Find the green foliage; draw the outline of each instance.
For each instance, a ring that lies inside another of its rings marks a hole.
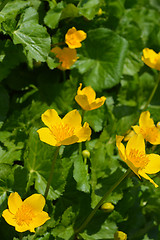
[[[127,166],[120,158],[116,145],[116,135],[126,135],[133,125],[138,124],[139,117],[152,93],[156,83],[158,75],[157,70],[150,68],[144,64],[141,58],[143,49],[147,47],[159,52],[160,46],[159,14],[160,10],[160,4],[158,0],[144,0],[140,1],[124,0],[65,0],[61,1],[49,0],[0,0],[0,211],[1,215],[7,207],[8,197],[11,192],[18,192],[23,200],[36,192],[44,195],[56,148],[40,141],[37,130],[44,126],[40,116],[48,109],[55,109],[62,118],[70,111],[77,108],[83,117],[83,125],[86,121],[92,129],[91,141],[83,142],[79,147],[79,143],[60,147],[59,152],[54,168],[53,176],[44,211],[48,212],[51,219],[36,229],[36,233],[24,232],[22,240],[63,240],[69,240],[82,239],[87,240],[104,239],[109,240],[114,239],[114,234],[117,230],[124,231],[127,235],[129,240],[159,240],[160,229],[159,224],[160,192],[146,179],[140,179],[132,172],[110,195],[106,200],[115,205],[112,213],[105,213],[99,208],[90,222],[80,233],[74,234],[107,191],[116,183],[126,170]],[[57,46],[61,48],[66,47],[65,40],[65,34],[72,27],[86,32],[87,38],[82,41],[82,47],[76,49],[78,58],[69,70],[62,71],[56,68],[61,64],[51,49]],[[96,91],[96,97],[106,96],[106,100],[103,106],[95,110],[87,111],[84,114],[74,99],[80,82],[83,87],[90,86]],[[160,122],[160,86],[158,86],[153,97],[145,110],[149,110],[155,123]],[[1,240],[19,239],[19,233],[1,217],[0,222]],[[146,143],[146,152],[160,154],[160,147]],[[90,152],[90,157],[84,160],[80,151],[85,149]],[[158,185],[160,185],[159,173],[151,176]]]

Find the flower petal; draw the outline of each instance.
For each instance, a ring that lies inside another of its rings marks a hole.
[[[94,102],[90,104],[90,109],[93,110],[98,108],[102,106],[104,103],[106,99],[107,98],[102,96],[101,98],[97,98]]]
[[[126,156],[129,156],[131,150],[134,150],[132,149],[139,151],[137,152],[142,152],[140,153],[145,154],[145,144],[143,136],[140,134],[137,135],[137,134],[133,136],[129,139],[129,140],[126,147]]]
[[[45,203],[45,198],[40,194],[34,194],[24,200],[23,204],[26,204],[30,206],[33,210],[33,211],[37,212],[41,212],[43,210]]]
[[[145,172],[144,170],[139,170],[138,172],[140,176],[141,176],[148,180],[157,188],[158,186]]]
[[[16,224],[15,226],[15,230],[19,232],[26,232],[24,231],[30,230],[29,227],[30,226],[26,224],[20,225]],[[31,232],[36,232],[34,231],[33,231]]]
[[[144,111],[146,112],[142,112],[139,119],[139,124],[141,128],[145,128],[148,127],[146,128],[150,127],[154,127],[155,126],[154,123],[153,119],[150,118],[150,112],[148,111]]]
[[[22,200],[18,193],[16,191],[15,193],[11,193],[8,199],[8,203],[9,211],[14,214],[16,213],[18,209],[22,204]]]
[[[33,218],[31,224],[30,222],[29,227],[32,231],[35,227],[36,228],[42,225],[48,220],[50,219],[50,218],[47,212],[44,211],[40,212],[40,213],[36,215],[37,216]]]
[[[116,145],[118,149],[119,154],[121,158],[125,163],[126,161],[126,154],[125,151],[126,153],[125,147],[122,143],[122,141],[124,137],[122,136],[116,136]]]
[[[85,95],[76,95],[75,97],[75,101],[79,104],[82,109],[87,111],[91,110],[90,107],[87,96]]]
[[[81,120],[82,122],[81,116],[77,110],[73,110],[71,111],[65,115],[63,119],[62,118],[62,123],[65,124],[66,124],[72,127],[73,128],[80,128],[81,126]]]
[[[16,224],[15,215],[11,213],[8,209],[7,209],[3,211],[2,215],[6,222],[10,225],[15,226]]]
[[[74,135],[70,137],[65,139],[57,144],[57,146],[64,145],[69,145],[73,144],[77,142],[79,138],[75,135]]]
[[[57,146],[57,140],[56,140],[54,135],[52,133],[49,128],[45,127],[44,127],[42,128],[41,128],[38,130],[37,131],[39,135],[41,141],[42,141],[52,146]]]
[[[91,103],[95,100],[96,96],[96,94],[92,87],[90,86],[88,86],[86,87],[81,90],[81,94],[86,95],[88,99],[89,103]]]
[[[143,170],[144,170],[145,173],[152,174],[156,173],[160,171],[160,156],[157,154],[147,154],[146,156],[148,157],[149,161],[148,163]]]
[[[77,142],[82,142],[83,141],[90,140],[91,132],[91,130],[88,123],[86,121],[83,126],[79,131],[75,133],[76,135],[79,139]]]
[[[41,118],[44,123],[44,124],[50,128],[53,126],[51,125],[55,125],[60,123],[61,122],[61,118],[59,117],[57,112],[55,112],[57,111],[53,109],[49,109],[43,113],[41,117]]]

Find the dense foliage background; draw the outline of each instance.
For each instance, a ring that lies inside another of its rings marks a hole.
[[[145,66],[141,60],[142,51],[146,46],[160,52],[160,4],[158,0],[67,0],[63,1],[47,0],[0,0],[0,7],[0,214],[7,208],[7,202],[10,192],[18,192],[23,199],[34,193],[44,194],[46,184],[55,148],[40,141],[36,130],[43,126],[40,115],[49,108],[55,108],[62,117],[71,110],[76,108],[82,111],[74,99],[80,82],[85,86],[90,85],[96,92],[98,96],[107,96],[106,102],[101,108],[85,113],[85,119],[92,128],[92,135],[91,140],[83,144],[83,149],[89,149],[91,156],[86,165],[78,152],[78,144],[60,147],[60,156],[56,163],[54,175],[45,210],[49,213],[51,220],[47,221],[43,226],[37,229],[36,234],[24,233],[23,239],[65,240],[74,239],[74,230],[81,224],[103,195],[122,174],[128,168],[125,163],[121,161],[115,143],[115,134],[124,135],[137,120],[148,99],[155,84],[157,76],[157,71]],[[129,240],[160,240],[160,191],[144,179],[142,183],[133,173],[132,176],[123,182],[111,195],[107,200],[115,205],[114,211],[107,213],[99,210],[85,230],[79,235],[78,239],[92,240],[113,239],[117,229],[126,232]],[[88,36],[77,51],[79,58],[70,70],[65,71],[66,80],[62,71],[57,69],[58,61],[50,51],[55,44],[64,41],[64,37],[69,28],[73,26],[86,32]],[[159,86],[148,108],[155,122],[160,121],[160,86]],[[18,233],[1,218],[0,223],[1,240],[18,239]],[[160,146],[152,147],[148,144],[147,153],[154,152],[160,154]],[[160,174],[153,177],[157,184],[160,184]]]

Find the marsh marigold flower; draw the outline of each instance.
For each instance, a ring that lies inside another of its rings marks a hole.
[[[13,193],[11,193],[8,199],[8,209],[4,210],[2,215],[6,221],[9,225],[15,226],[15,230],[19,232],[23,232],[28,230],[31,232],[35,232],[35,230],[34,229],[42,225],[48,220],[50,219],[47,212],[43,211],[43,210],[45,203],[45,198],[40,194],[34,194],[27,198],[23,201],[17,192]]]
[[[102,106],[104,103],[106,99],[107,98],[103,96],[100,98],[96,98],[96,94],[94,90],[93,90],[91,86],[86,87],[81,90],[82,86],[82,83],[80,83],[80,85],[77,91],[77,95],[75,97],[76,102],[80,105],[83,110],[87,110],[87,111],[96,109]]]
[[[74,49],[72,49],[65,47],[62,49],[58,47],[56,47],[51,50],[51,52],[53,52],[56,56],[56,58],[58,58],[60,63],[62,63],[57,67],[61,70],[63,70],[70,69],[70,68],[76,61],[78,59],[76,50]]]
[[[158,53],[157,53],[151,49],[147,48],[145,48],[144,50],[143,48],[143,53],[142,60],[146,65],[152,68],[160,71],[160,52]]]
[[[76,30],[75,26],[74,28],[73,26],[72,28],[68,30],[65,36],[65,42],[68,46],[68,47],[72,49],[79,48],[82,46],[81,42],[86,39],[87,35],[84,31],[80,30]]]
[[[159,187],[158,186],[147,174],[154,174],[160,171],[160,156],[156,154],[146,154],[145,149],[145,144],[143,136],[140,134],[136,134],[132,137],[131,137],[127,143],[126,147],[122,144],[123,136],[116,136],[116,144],[118,148],[119,154],[121,158],[131,169],[140,179],[140,175],[141,176],[150,181],[155,187]]]
[[[53,109],[50,109],[46,111],[41,116],[42,120],[47,127],[42,128],[37,131],[39,135],[41,141],[53,146],[68,145],[78,142],[82,142],[88,140],[90,140],[91,130],[88,123],[86,121],[83,126],[82,128],[81,124],[81,120],[82,122],[81,116],[77,110],[73,110],[66,114],[62,120],[59,116],[57,112]]]
[[[142,134],[145,140],[149,142],[154,145],[160,144],[160,130],[159,125],[158,123],[156,127],[152,118],[150,118],[150,112],[148,111],[144,111],[146,112],[142,112],[139,119],[139,127],[138,125],[132,126],[132,127],[137,134]]]

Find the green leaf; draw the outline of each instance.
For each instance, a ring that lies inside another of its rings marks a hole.
[[[127,41],[112,31],[106,28],[101,28],[97,29],[91,30],[87,33],[87,38],[84,42],[84,47],[81,48],[81,53],[80,58],[75,64],[82,75],[83,73],[83,79],[86,85],[91,85],[96,91],[100,91],[104,89],[110,88],[114,86],[119,83],[121,75],[127,48]]]
[[[101,0],[80,0],[77,7],[78,7],[79,11],[79,15],[80,14],[86,17],[87,19],[92,20],[94,18],[98,11],[103,1]]]
[[[41,25],[40,26],[37,22],[37,16],[35,12],[36,11],[31,8],[27,9],[23,18],[23,20],[19,28],[13,32],[13,40],[14,44],[22,44],[24,47],[28,58],[35,59],[38,63],[38,61],[42,61],[42,62],[46,61],[48,55],[50,51],[50,47],[51,41],[49,34],[47,32],[46,28]]]
[[[67,5],[63,10],[61,16],[60,20],[61,19],[62,20],[63,19],[70,18],[74,18],[79,16],[79,10],[78,9],[74,4],[71,3],[67,4]]]
[[[49,10],[46,15],[44,19],[45,24],[52,29],[56,28],[60,20],[62,11],[64,7],[64,5],[63,1],[55,5],[55,7]]]
[[[90,191],[89,178],[88,167],[83,161],[82,156],[78,155],[75,153],[72,157],[72,158],[74,161],[74,167],[73,176],[77,183],[77,189],[84,192],[88,192]]]
[[[28,169],[29,173],[29,181],[27,187],[28,189],[35,181],[35,188],[39,193],[44,194],[44,193],[48,179],[54,154],[55,148],[46,144],[41,142],[36,131],[38,129],[32,128],[30,131],[29,139],[27,145],[27,149],[25,153],[25,157],[24,166]],[[57,198],[60,197],[64,190],[68,173],[69,170],[72,164],[73,163],[67,159],[69,158],[58,159],[60,158],[58,158],[55,165],[53,177],[50,190],[49,189],[48,199],[52,200]]]
[[[0,86],[0,127],[1,127],[6,117],[7,113],[9,109],[9,97],[8,93],[5,88],[1,85]]]

